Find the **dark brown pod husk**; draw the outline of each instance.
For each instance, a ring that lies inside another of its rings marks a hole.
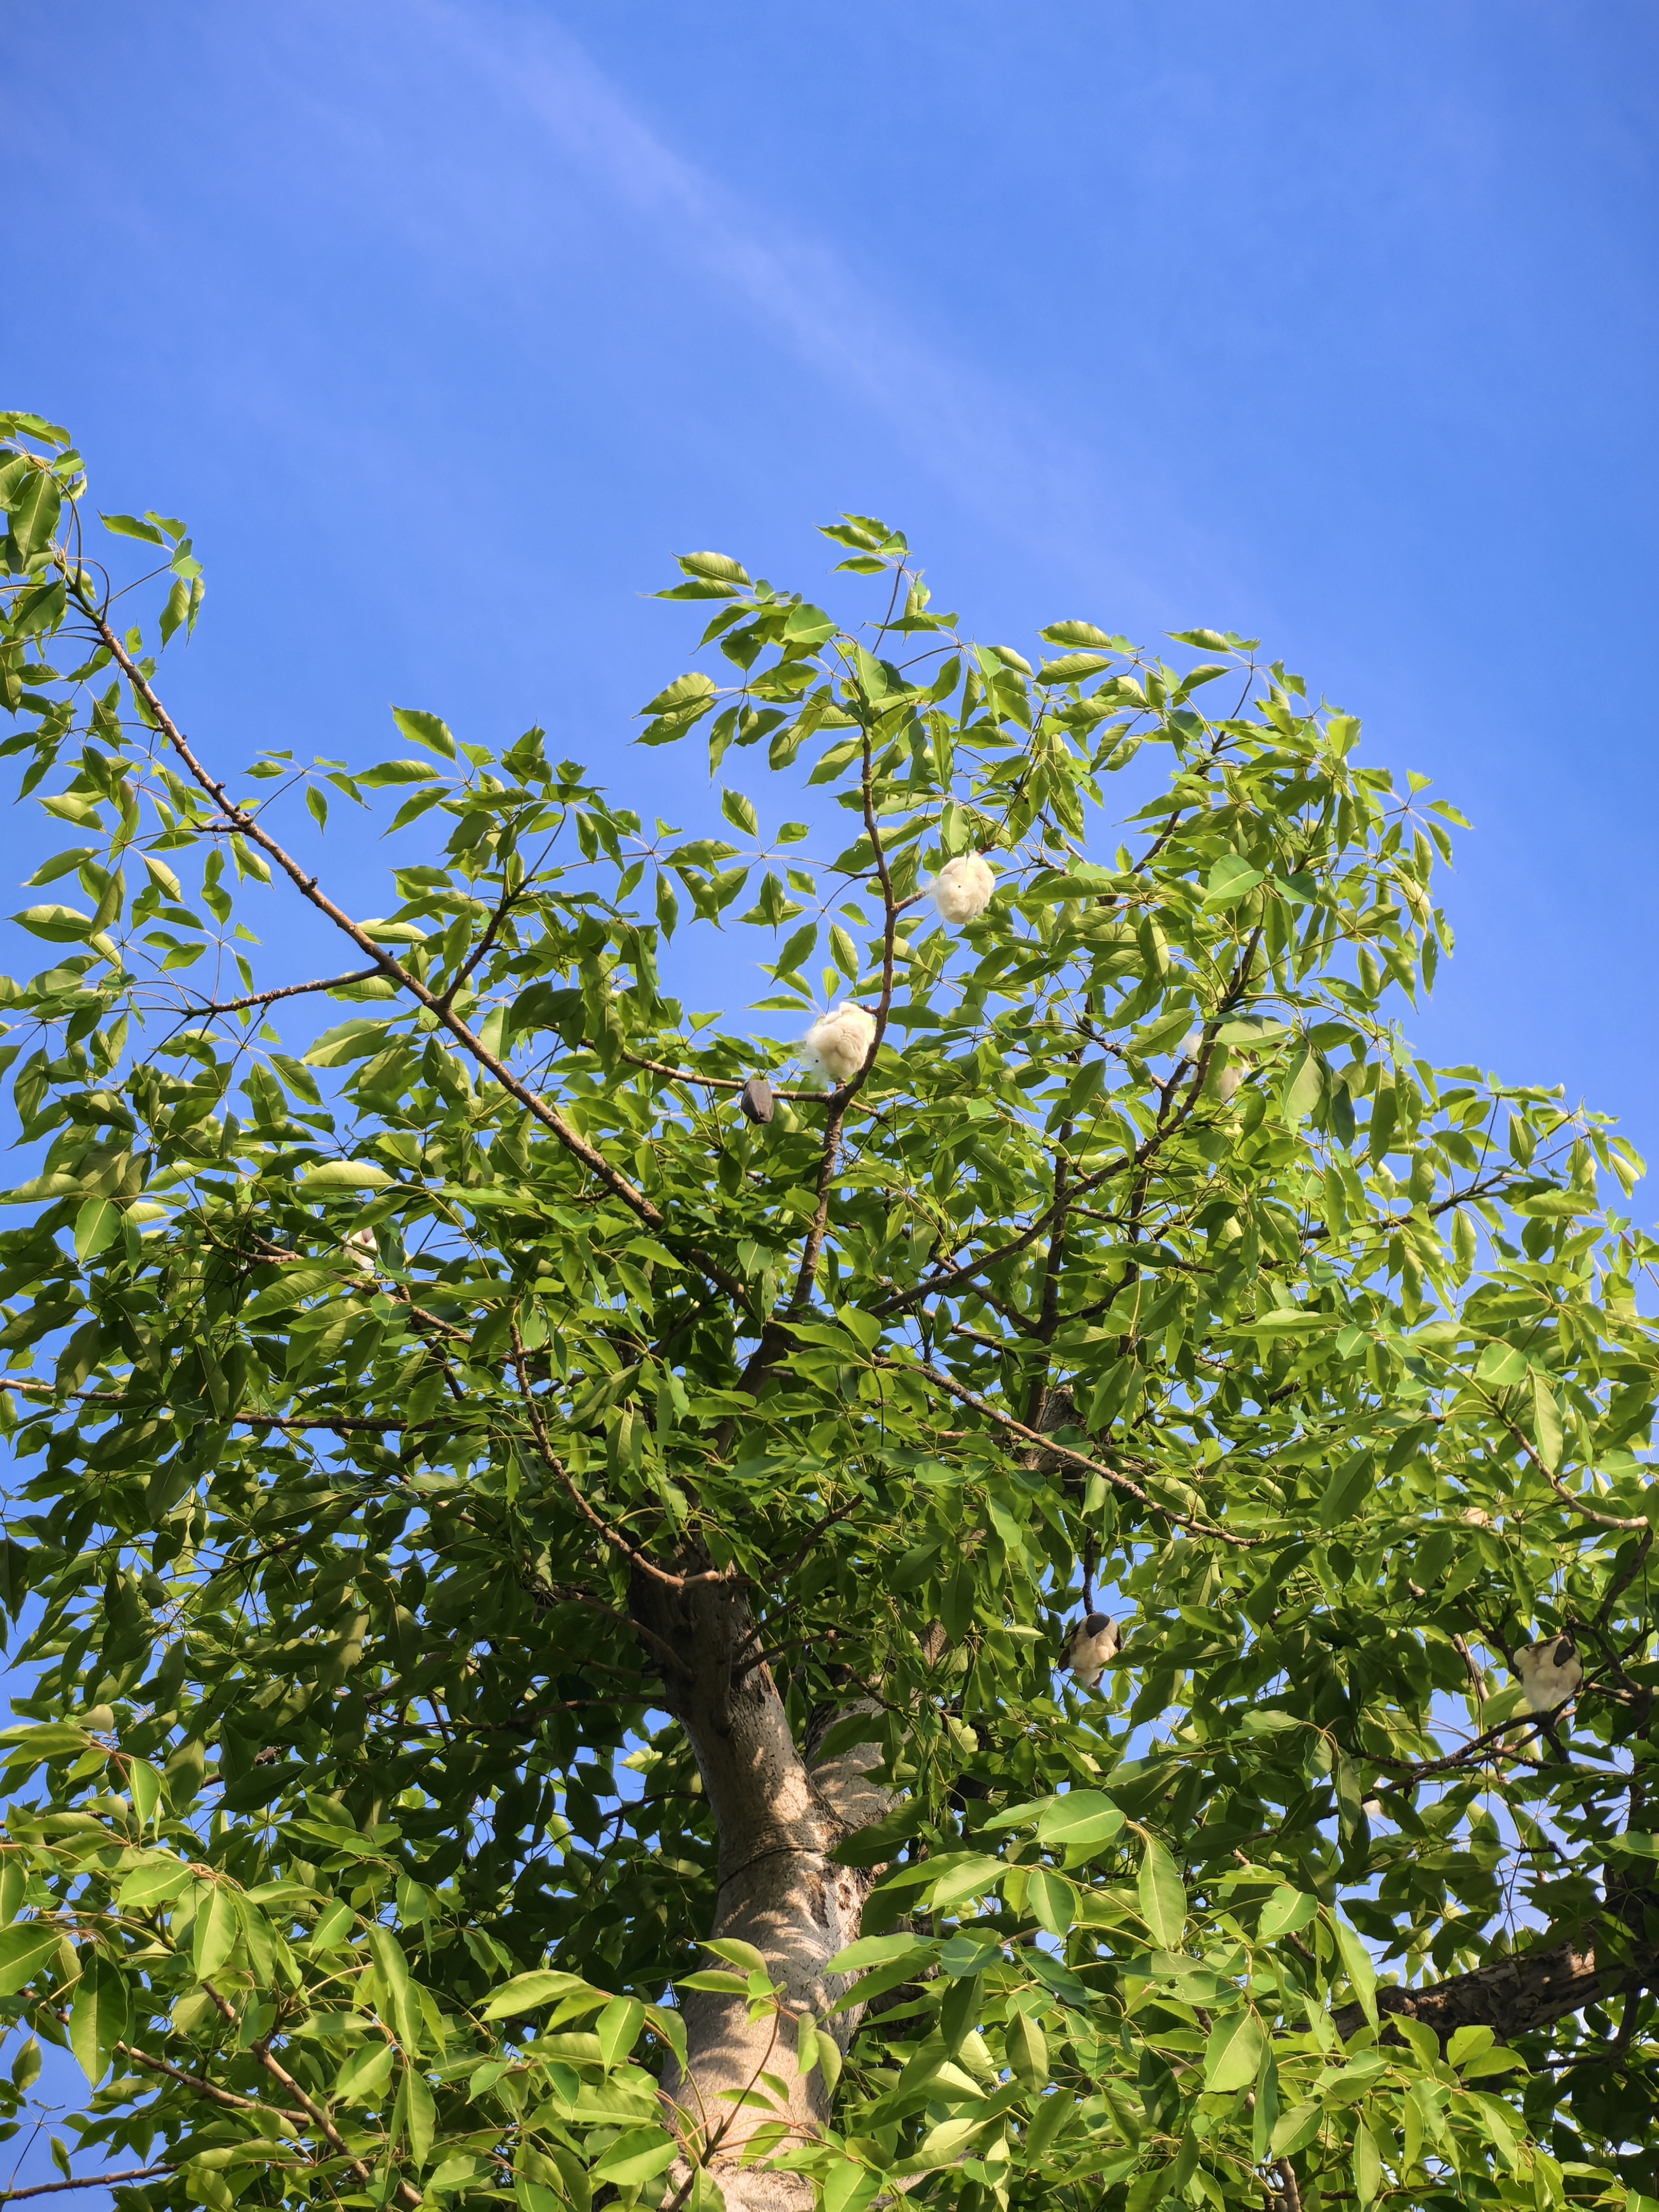
[[[769,1081],[762,1076],[752,1076],[745,1083],[739,1095],[739,1103],[742,1112],[752,1122],[765,1124],[772,1121],[774,1112],[773,1095]]]

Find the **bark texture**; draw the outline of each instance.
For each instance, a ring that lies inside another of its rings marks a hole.
[[[826,1972],[828,1961],[859,1936],[866,1896],[880,1870],[840,1867],[830,1855],[842,1837],[883,1817],[891,1794],[868,1778],[881,1753],[873,1739],[823,1760],[798,1747],[770,1668],[757,1662],[750,1599],[742,1586],[699,1578],[680,1589],[640,1575],[632,1585],[632,1613],[663,1675],[664,1703],[687,1732],[717,1827],[719,1893],[712,1936],[753,1945],[782,1988],[782,2017],[750,2021],[745,1999],[708,1992],[687,1993],[687,2066],[662,2086],[681,2134],[718,2183],[730,2212],[810,2212],[811,2185],[799,2177],[762,2166],[743,2169],[741,2154],[758,2128],[785,2117],[799,2139],[814,2136],[829,2117],[822,2069],[803,2077],[797,2063],[796,2027],[805,2014],[847,2048],[858,2023],[855,2012],[825,2017],[848,1982]],[[1628,1916],[1623,1928],[1610,1923],[1598,1948],[1594,1935],[1504,1958],[1425,1987],[1377,1991],[1385,2037],[1390,2019],[1411,2018],[1432,2028],[1443,2045],[1462,2026],[1486,2025],[1504,2040],[1536,2030],[1607,1994],[1659,1984],[1659,1945],[1644,1939],[1637,1899],[1609,1899]],[[690,2195],[693,2171],[682,2163],[672,2173],[672,2203]],[[1334,2016],[1345,2039],[1364,2023],[1357,2004]],[[1294,2212],[1293,2177],[1279,2199],[1281,2212]],[[842,1714],[878,1708],[854,1694]],[[786,2091],[781,2104],[761,2075],[775,2075]]]
[[[664,2081],[682,2130],[701,2147],[733,2212],[789,2212],[811,2203],[811,2185],[787,2173],[736,2170],[744,2146],[759,2125],[784,2116],[805,2136],[823,2125],[829,2106],[821,2069],[803,2079],[796,2062],[796,2022],[806,2012],[846,2048],[857,2022],[851,2015],[824,2018],[848,1981],[825,1973],[826,1962],[859,1935],[864,1902],[877,1872],[839,1867],[829,1856],[842,1836],[881,1817],[891,1796],[865,1777],[881,1754],[875,1741],[855,1746],[829,1760],[810,1763],[795,1744],[783,1703],[768,1666],[754,1663],[749,1599],[739,1587],[703,1583],[681,1592],[638,1579],[632,1592],[634,1617],[648,1631],[663,1671],[665,1704],[688,1735],[717,1826],[719,1896],[712,1936],[753,1944],[782,1986],[785,2018],[750,2022],[744,1999],[705,1992],[688,1993],[684,2008],[689,2051],[684,2075]],[[779,2077],[788,2092],[786,2109],[757,2078],[763,2071]],[[750,2091],[765,2098],[772,2111],[736,2101]]]
[[[1433,2028],[1443,2046],[1459,2027],[1484,2024],[1503,2041],[1537,2030],[1601,1997],[1625,1990],[1645,1988],[1659,1980],[1659,1946],[1624,1938],[1618,1956],[1571,1941],[1544,1949],[1520,1953],[1418,1989],[1379,1989],[1376,1997],[1385,2034],[1389,2016],[1406,2016]],[[1334,2015],[1334,2023],[1344,2039],[1358,2032],[1365,2017],[1360,2006],[1350,2004]]]

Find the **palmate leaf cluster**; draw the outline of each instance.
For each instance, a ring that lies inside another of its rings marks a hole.
[[[1081,621],[1051,625],[1043,661],[966,641],[885,526],[851,516],[831,529],[870,604],[840,618],[701,554],[665,597],[708,602],[707,662],[650,702],[643,742],[708,741],[721,822],[694,834],[643,822],[533,730],[498,750],[399,709],[404,754],[365,769],[271,752],[241,768],[177,730],[155,677],[204,596],[181,524],[97,514],[66,434],[13,416],[0,487],[9,516],[0,670],[22,794],[60,836],[19,919],[50,964],[3,989],[19,1164],[0,1260],[12,1481],[2,1589],[28,1691],[4,1740],[0,1988],[21,2125],[40,2040],[66,2045],[94,2085],[76,2129],[135,2205],[713,2203],[655,2094],[691,1972],[773,2003],[765,1960],[734,1945],[708,1967],[715,1842],[698,1777],[629,1606],[631,1577],[692,1559],[746,1579],[757,1627],[736,1668],[769,1667],[798,1735],[854,1694],[876,1699],[892,1812],[842,1850],[882,1875],[845,1968],[867,2010],[843,2066],[832,2019],[779,2022],[781,2047],[839,2077],[830,2132],[756,2145],[855,2209],[896,2176],[921,2203],[1123,2205],[1624,2202],[1654,2179],[1653,1863],[1649,1435],[1659,1370],[1635,1288],[1655,1247],[1618,1212],[1641,1166],[1599,1115],[1412,1055],[1390,1010],[1428,987],[1450,938],[1431,887],[1455,812],[1358,760],[1358,727],[1237,636],[1188,633],[1174,665]],[[1378,2033],[1377,1986],[1437,1979],[1567,1937],[1632,1966],[1632,1986],[1504,2042],[1483,2026]],[[695,974],[699,923],[759,930],[778,1027],[848,995],[878,1014],[881,1041],[863,1081],[828,1095],[739,1021],[684,1012],[663,974]],[[311,831],[393,805],[386,915],[344,916]],[[302,899],[340,926],[343,972],[292,995],[262,951]],[[1517,1649],[1566,1629],[1587,1674],[1570,1712],[1529,1715],[1510,1681]],[[1084,1590],[1125,1626],[1098,1695],[1055,1672]],[[949,856],[984,850],[998,872],[993,903],[961,928],[935,918],[927,884]],[[738,1110],[753,1072],[776,1088],[769,1123]]]

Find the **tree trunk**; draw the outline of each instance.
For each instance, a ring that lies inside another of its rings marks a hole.
[[[637,1577],[631,1593],[634,1617],[649,1633],[663,1670],[665,1706],[687,1732],[717,1826],[719,1891],[713,1937],[741,1940],[759,1950],[782,1990],[783,2016],[750,2022],[745,1999],[707,1992],[689,1992],[684,2008],[689,2052],[684,2075],[664,2081],[681,2129],[714,2171],[732,2212],[792,2212],[811,2203],[811,2185],[790,2174],[736,2171],[742,2148],[760,2125],[787,2118],[799,2139],[813,2135],[827,2118],[828,2096],[821,2068],[803,2079],[797,2063],[796,2024],[805,2012],[848,2047],[857,2018],[824,2019],[848,1979],[825,1975],[825,1963],[859,1935],[863,1904],[876,1872],[839,1867],[828,1855],[842,1836],[881,1817],[891,1797],[864,1775],[882,1754],[873,1741],[810,1765],[797,1747],[769,1667],[755,1663],[747,1593],[720,1583],[679,1592]],[[787,2103],[758,2079],[764,2071],[784,2083]],[[748,2106],[735,2101],[747,2092],[766,2101]]]

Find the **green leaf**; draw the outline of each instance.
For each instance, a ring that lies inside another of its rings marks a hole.
[[[1379,2024],[1375,1995],[1376,1978],[1374,1966],[1359,1936],[1334,1912],[1328,1915],[1353,1993],[1373,2029]]]
[[[1375,1460],[1368,1449],[1354,1454],[1331,1475],[1320,1500],[1317,1525],[1325,1531],[1335,1528],[1358,1511],[1372,1490],[1375,1476]]]
[[[1108,668],[1110,665],[1109,658],[1098,653],[1075,652],[1041,664],[1036,672],[1036,682],[1046,685],[1062,684],[1079,682]]]
[[[1304,2101],[1282,2114],[1274,2124],[1270,2139],[1270,2154],[1276,2158],[1291,2155],[1311,2142],[1316,2135],[1324,2115],[1324,2106],[1316,2101]]]
[[[395,1180],[386,1170],[374,1162],[338,1160],[325,1162],[307,1170],[296,1185],[297,1193],[302,1197],[346,1190],[385,1188]]]
[[[74,1238],[76,1257],[84,1262],[105,1249],[119,1232],[122,1211],[113,1200],[99,1199],[89,1200],[76,1212]]]
[[[1009,2066],[1018,2080],[1030,2091],[1038,2091],[1046,2086],[1049,2078],[1049,2061],[1046,2038],[1040,2023],[1023,2012],[1013,2012],[1008,2021],[1005,2038]]]
[[[124,2039],[128,2033],[129,2010],[125,1980],[117,1967],[100,1955],[83,1960],[82,1974],[71,2001],[69,2030],[70,2047],[91,2087],[95,2087],[108,2070],[117,2042]]]
[[[1214,862],[1206,878],[1204,904],[1208,908],[1225,908],[1236,904],[1256,889],[1263,879],[1262,872],[1255,868],[1236,854],[1224,854]]]
[[[836,1954],[825,1966],[825,1973],[838,1975],[861,1973],[873,1968],[902,1960],[921,1960],[932,1955],[934,1947],[927,1941],[907,1933],[861,1937]]]
[[[772,1970],[764,1954],[755,1946],[738,1938],[710,1939],[703,1947],[711,1954],[745,1971],[763,1973],[770,1976]]]
[[[1354,2123],[1352,2165],[1356,2195],[1361,2205],[1370,2203],[1379,2193],[1382,2185],[1382,2169],[1376,2140],[1362,2117]]]
[[[1507,1344],[1495,1341],[1486,1346],[1477,1364],[1475,1373],[1477,1381],[1498,1388],[1507,1387],[1527,1379],[1530,1370],[1524,1352]]]
[[[380,2040],[371,2040],[360,2048],[342,2067],[333,2084],[333,2096],[337,2102],[366,2106],[376,2102],[391,2079],[395,2055],[392,2044]]]
[[[456,744],[446,724],[438,717],[426,712],[392,707],[392,712],[394,723],[402,734],[412,741],[420,743],[444,759],[452,761],[456,758]]]
[[[1085,1789],[1075,1789],[1054,1800],[1037,1819],[1037,1839],[1050,1849],[1065,1850],[1073,1862],[1079,1854],[1087,1854],[1118,1835],[1123,1826],[1123,1815],[1105,1794]]]
[[[10,1996],[31,1981],[46,1964],[57,1958],[63,1933],[55,1923],[36,1919],[15,1921],[0,1933],[0,1996]]]
[[[62,505],[61,491],[55,477],[46,470],[35,470],[25,476],[21,488],[10,501],[11,535],[23,560],[31,559],[52,544],[59,520]]]
[[[573,1996],[590,1993],[591,1985],[577,1976],[559,1971],[542,1970],[519,1975],[495,1990],[484,2006],[480,2017],[489,2020],[514,2017],[525,2012]]]
[[[1534,1367],[1531,1376],[1534,1400],[1534,1436],[1539,1458],[1547,1471],[1553,1473],[1559,1469],[1562,1455],[1564,1439],[1560,1413],[1553,1389],[1545,1376]]]
[[[0,1747],[21,1750],[37,1762],[74,1752],[83,1752],[92,1746],[94,1739],[85,1728],[70,1721],[42,1723],[22,1723],[0,1730]]]
[[[641,715],[694,719],[711,703],[717,693],[713,679],[702,672],[692,672],[680,677],[658,694],[640,710]]]
[[[1505,1723],[1527,1708],[1524,1684],[1516,1681],[1506,1685],[1481,1705],[1480,1711],[1480,1725],[1483,1731]]]
[[[161,1776],[155,1766],[143,1759],[130,1758],[127,1764],[126,1778],[134,1808],[142,1825],[148,1825],[153,1819],[161,1798],[162,1785]]]
[[[1029,1875],[1026,1885],[1026,1905],[1041,1926],[1051,1935],[1062,1938],[1070,1929],[1077,1917],[1077,1894],[1071,1883],[1050,1869],[1038,1867]]]
[[[747,586],[750,580],[740,563],[732,557],[714,552],[702,551],[677,556],[679,567],[687,574],[717,582]]]
[[[440,773],[425,762],[406,759],[398,759],[380,763],[366,769],[353,771],[352,781],[367,789],[427,781],[436,778]],[[403,925],[370,924],[362,925],[380,941],[388,941],[388,931],[401,930]],[[412,930],[392,941],[419,942],[422,933]]]
[[[1312,1897],[1284,1886],[1275,1889],[1263,1907],[1257,1926],[1257,1940],[1267,1943],[1282,1935],[1293,1934],[1308,1924],[1317,1914],[1317,1900]]]
[[[673,2161],[678,2147],[673,2138],[657,2127],[640,2127],[625,2130],[601,2155],[592,2166],[592,2179],[619,2188],[638,2188],[663,2171]]]
[[[823,2212],[865,2212],[880,2185],[879,2175],[850,2158],[838,2155],[822,2177]]]
[[[1648,1832],[1626,1831],[1607,1839],[1607,1846],[1620,1852],[1647,1859],[1659,1859],[1659,1836]]]
[[[1127,1049],[1141,1057],[1152,1057],[1170,1048],[1190,1025],[1191,1015],[1188,1008],[1175,1008],[1132,1035],[1127,1041]]]
[[[404,2064],[399,2094],[398,2119],[416,2166],[423,2166],[428,2160],[436,2127],[436,2108],[430,2087],[418,2069]]]
[[[963,1854],[956,1859],[947,1872],[941,1874],[931,1892],[931,1905],[936,1915],[948,1914],[971,1897],[984,1895],[997,1886],[1005,1870],[1000,1860],[978,1854]]]
[[[645,2008],[633,1997],[620,1996],[613,1998],[601,2011],[593,2028],[599,2039],[601,2059],[607,2068],[614,2067],[632,2047],[645,2021]]]
[[[1255,2083],[1267,2041],[1260,2020],[1255,2012],[1247,2008],[1221,2014],[1212,2027],[1205,2050],[1205,2087],[1207,2092],[1229,2093]]]
[[[1137,1886],[1140,1913],[1154,1942],[1162,1948],[1177,1951],[1182,1946],[1187,1915],[1187,1896],[1180,1871],[1166,1847],[1154,1837],[1146,1838]]]
[[[161,547],[166,542],[161,532],[149,523],[130,514],[100,514],[100,519],[106,529],[114,533]]]
[[[116,1899],[121,1911],[146,1911],[180,1893],[191,1878],[187,1863],[167,1856],[144,1858],[128,1873],[121,1883]]]
[[[221,1883],[197,1883],[198,1902],[192,1932],[192,1961],[198,1979],[211,1978],[229,1958],[240,1935],[240,1925],[233,1893]]]
[[[86,939],[93,927],[91,918],[61,904],[39,904],[10,918],[35,935],[57,942],[70,942]]]
[[[757,835],[758,823],[755,809],[751,802],[741,793],[726,788],[721,794],[721,811],[724,817],[744,834],[751,836]]]
[[[1511,1201],[1516,1212],[1526,1217],[1547,1219],[1569,1219],[1593,1213],[1598,1210],[1598,1200],[1593,1191],[1559,1189],[1518,1196]]]

